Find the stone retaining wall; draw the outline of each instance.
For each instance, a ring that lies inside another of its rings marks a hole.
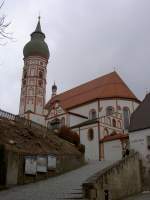
[[[141,164],[139,159],[139,155],[136,153],[133,154],[122,160],[120,161],[119,161],[89,178],[83,185],[83,189],[84,197],[88,199],[99,200],[119,200],[123,199],[123,198],[137,193],[141,191],[142,190],[141,175]]]
[[[69,154],[55,155],[56,157],[56,168],[54,169],[49,170],[45,173],[43,173],[37,172],[36,175],[29,175],[25,174],[25,156],[34,156],[30,154],[26,154],[15,152],[7,151],[7,157],[6,155],[7,162],[6,179],[6,183],[5,187],[10,187],[14,185],[20,184],[24,184],[34,182],[45,179],[49,177],[57,175],[65,172],[71,170],[75,169],[83,165],[84,163],[84,156],[70,155]],[[38,155],[33,155],[36,156],[40,156]],[[46,155],[44,154],[44,156],[48,156]]]

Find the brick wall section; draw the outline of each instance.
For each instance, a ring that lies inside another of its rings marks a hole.
[[[135,153],[134,154],[129,156],[123,160],[119,161],[89,178],[83,185],[83,189],[84,197],[88,199],[99,200],[120,200],[127,196],[132,195],[141,191],[142,190],[141,175],[141,166],[139,158],[139,154]]]

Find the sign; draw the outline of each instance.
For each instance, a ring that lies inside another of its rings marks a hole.
[[[45,156],[37,156],[37,172],[42,172],[46,173],[47,171],[47,157]]]
[[[35,156],[26,156],[25,159],[25,174],[32,175],[36,175],[37,171],[37,161]]]
[[[56,169],[56,157],[55,157],[51,155],[49,155],[48,158],[48,169]]]

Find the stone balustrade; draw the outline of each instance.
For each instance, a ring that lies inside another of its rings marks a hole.
[[[93,200],[116,200],[123,199],[123,198],[137,193],[141,191],[142,190],[141,171],[141,164],[140,162],[138,153],[133,153],[135,154],[130,155],[124,159],[117,162],[97,173],[93,176],[88,179],[83,185],[83,189],[84,197],[85,198]]]

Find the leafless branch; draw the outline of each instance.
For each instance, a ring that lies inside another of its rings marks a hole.
[[[13,38],[12,37],[12,33],[8,32],[7,31],[8,28],[11,23],[12,22],[7,22],[6,15],[1,15],[0,18],[0,40],[7,39],[12,40]],[[5,1],[3,1],[0,5],[0,9],[2,9],[3,6]]]

